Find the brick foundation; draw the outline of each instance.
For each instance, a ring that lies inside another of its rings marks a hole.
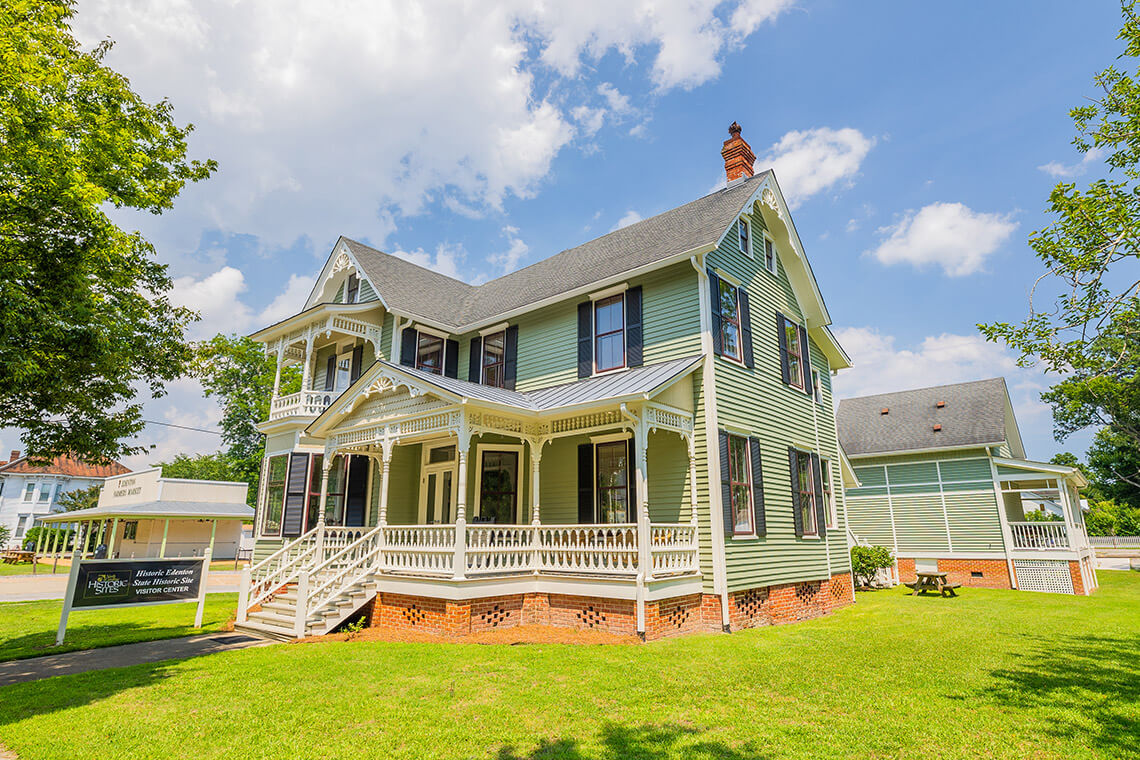
[[[1086,595],[1089,591],[1086,590],[1082,574],[1082,570],[1079,561],[1069,561],[1068,565],[1075,594],[1080,595]]]
[[[953,559],[937,559],[937,571],[947,573],[947,583],[960,584],[965,587],[1000,589],[1013,589],[1008,564],[1004,559]],[[897,561],[900,583],[914,582],[916,577],[914,558],[899,557]],[[982,577],[973,577],[974,572],[982,573]]]
[[[594,629],[622,635],[635,635],[638,630],[635,601],[540,593],[533,593],[456,601],[381,592],[373,601],[366,615],[370,626],[448,636],[456,636],[522,625],[546,625],[575,629]],[[740,591],[731,596],[730,620],[732,629],[787,623],[818,617],[854,601],[851,575],[844,573],[828,579]],[[693,594],[646,603],[645,638],[655,640],[702,631],[721,631],[720,599],[717,595]]]

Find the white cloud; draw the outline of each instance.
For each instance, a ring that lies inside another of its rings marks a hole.
[[[795,208],[816,194],[852,182],[858,173],[863,161],[876,142],[875,138],[865,136],[858,130],[850,127],[838,129],[822,127],[802,131],[796,130],[787,132],[758,162],[758,167],[763,168],[770,166],[774,169],[781,188],[789,204]]]
[[[247,290],[244,274],[234,267],[227,266],[201,279],[188,276],[174,279],[170,299],[174,304],[189,308],[199,313],[201,319],[189,328],[189,337],[193,339],[204,339],[220,333],[242,332],[248,327],[252,319],[252,312],[238,297]]]
[[[887,237],[871,254],[885,265],[908,263],[919,268],[938,264],[948,276],[955,277],[969,275],[982,269],[988,256],[995,252],[1012,234],[1018,226],[1008,214],[975,212],[963,204],[938,202],[924,207],[917,212],[909,211],[896,224],[880,228],[879,233]]]
[[[636,210],[628,210],[611,229],[611,232],[641,221],[643,218]]]
[[[571,114],[575,122],[578,123],[580,132],[588,137],[593,137],[602,128],[606,112],[604,108],[595,108],[585,105],[580,105],[571,110]]]
[[[724,57],[765,21],[774,19],[790,4],[788,0],[648,0],[638,3],[586,0],[570,4],[517,0],[457,5],[405,0],[343,0],[333,7],[296,0],[209,0],[154,3],[147,0],[84,0],[74,26],[85,45],[110,37],[117,42],[107,62],[130,78],[134,87],[148,99],[171,98],[179,122],[195,122],[191,154],[217,158],[221,171],[208,182],[185,189],[176,209],[157,221],[142,216],[135,224],[164,250],[193,250],[202,228],[258,234],[265,245],[288,245],[301,235],[363,234],[378,242],[377,215],[413,215],[441,196],[464,210],[498,209],[508,196],[528,197],[537,192],[557,155],[573,140],[575,111],[600,95],[615,118],[638,109],[609,82],[577,84],[595,74],[591,66],[610,51],[648,64],[646,73],[659,91],[696,86],[718,76]],[[601,128],[597,112],[577,111],[579,126],[587,135]]]
[[[459,269],[459,265],[466,257],[466,252],[463,246],[443,243],[437,246],[434,253],[429,253],[421,248],[410,251],[399,250],[389,251],[393,255],[405,259],[417,265],[440,273],[456,279],[462,279]]]
[[[854,366],[839,373],[834,380],[838,397],[852,397],[1002,376],[1019,371],[1014,358],[1002,346],[986,341],[981,335],[960,335],[948,333],[926,337],[914,348],[897,348],[895,336],[883,334],[871,327],[853,327],[836,330],[836,337],[852,358]]]
[[[1055,178],[1061,179],[1074,177],[1082,175],[1094,164],[1100,161],[1104,155],[1104,150],[1094,147],[1086,152],[1077,164],[1067,165],[1054,161],[1041,165],[1038,169]]]
[[[299,312],[303,307],[313,287],[314,279],[313,275],[306,275],[292,274],[289,279],[284,289],[258,316],[256,321],[260,325],[270,325],[287,318]]]
[[[519,262],[529,253],[529,246],[518,237],[519,229],[510,225],[502,229],[503,235],[507,238],[508,246],[506,250],[488,257],[488,262],[501,270],[496,274],[505,274],[513,271],[518,268]]]

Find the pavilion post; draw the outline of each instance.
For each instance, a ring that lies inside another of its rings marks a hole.
[[[107,559],[114,559],[114,552],[119,522],[119,518],[115,517],[112,522],[108,546]]]
[[[159,558],[165,558],[165,554],[167,542],[170,520],[168,517],[164,523],[163,533],[160,548]]]
[[[52,572],[55,575],[58,562],[60,547],[59,545],[62,528],[57,525],[54,532],[52,550],[53,561]]]
[[[42,552],[44,542],[46,526],[42,523],[41,523],[36,542],[36,548],[33,554],[33,575],[36,575],[38,571],[39,556]]]

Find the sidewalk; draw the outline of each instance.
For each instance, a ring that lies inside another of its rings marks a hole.
[[[70,652],[0,663],[0,687],[44,678],[174,659],[185,659],[219,652],[277,643],[238,633],[215,633]]]
[[[68,572],[61,572],[54,575],[50,574],[7,576],[0,577],[0,602],[53,600],[62,599],[66,591],[68,576]],[[225,571],[212,571],[207,578],[207,593],[238,593],[240,584],[241,572]]]

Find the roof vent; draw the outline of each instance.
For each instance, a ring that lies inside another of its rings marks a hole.
[[[889,408],[885,407],[884,406],[881,410],[881,415],[885,415],[889,414]]]
[[[936,404],[936,408],[942,409],[946,406],[946,402],[944,401],[938,401]]]
[[[934,425],[933,426],[933,432],[939,432],[943,429],[941,424],[936,424]]]

